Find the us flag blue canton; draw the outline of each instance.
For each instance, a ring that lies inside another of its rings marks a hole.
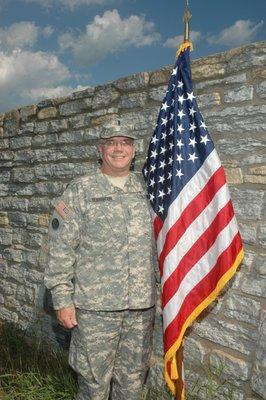
[[[166,382],[177,400],[185,400],[182,346],[186,330],[206,307],[217,298],[220,291],[234,274],[243,257],[243,247],[227,185],[225,173],[197,104],[193,91],[188,48],[180,52],[170,78],[167,92],[161,106],[155,130],[150,142],[147,158],[143,171],[153,213],[153,224],[161,277],[164,351],[164,369]]]
[[[147,160],[144,166],[143,172],[144,176],[148,183],[148,192],[153,211],[164,220],[167,214],[170,205],[182,189],[202,165],[214,147],[213,143],[207,131],[206,125],[198,108],[196,100],[193,91],[188,48],[178,58],[169,81],[168,88],[159,113],[156,127],[149,146]]]

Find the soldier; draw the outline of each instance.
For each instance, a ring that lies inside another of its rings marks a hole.
[[[155,282],[152,225],[149,207],[142,180],[137,174],[130,171],[130,167],[135,154],[134,134],[117,124],[106,129],[98,145],[102,162],[101,167],[92,174],[74,180],[68,187],[56,205],[49,227],[49,247],[47,267],[45,274],[45,285],[52,292],[53,303],[59,323],[65,327],[72,329],[72,335],[69,356],[69,362],[78,375],[79,388],[76,400],[139,400],[149,365],[155,309]]]

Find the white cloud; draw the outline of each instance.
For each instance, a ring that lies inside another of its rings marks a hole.
[[[163,46],[165,47],[172,48],[176,48],[183,42],[184,38],[184,36],[182,35],[178,35],[172,38],[168,38],[165,42]],[[196,42],[202,37],[201,32],[192,30],[190,33],[190,40],[194,43]]]
[[[264,24],[264,20],[256,24],[249,20],[237,20],[233,25],[229,27],[224,29],[217,35],[210,36],[208,39],[209,44],[218,44],[222,45],[231,46],[240,45],[252,41],[255,37],[257,33],[261,28]]]
[[[38,28],[34,22],[23,21],[18,23],[14,23],[8,27],[4,28],[0,28],[0,50],[12,50],[18,48],[31,47],[36,43],[38,36]]]
[[[68,91],[68,87],[63,86],[60,84],[70,77],[70,73],[67,67],[61,63],[55,55],[39,51],[35,52],[19,50],[14,50],[8,53],[0,50],[0,110],[5,111],[10,108],[15,107],[19,104],[25,104],[25,100],[30,99],[36,101],[47,94],[57,93],[60,95],[64,92]]]
[[[65,33],[59,37],[59,43],[62,49],[69,49],[72,51],[75,61],[80,64],[91,65],[102,59],[109,54],[115,53],[130,46],[142,47],[143,46],[151,45],[160,39],[160,34],[154,31],[154,24],[145,20],[144,16],[131,15],[129,18],[122,19],[116,9],[112,11],[106,11],[102,16],[96,15],[92,23],[86,25],[86,33],[76,36],[70,33]]]
[[[54,28],[51,26],[50,25],[46,26],[45,28],[43,28],[42,32],[43,36],[47,38],[51,36],[54,32]]]
[[[25,89],[23,92],[23,98],[28,99],[32,101],[36,101],[36,100],[59,97],[66,96],[76,91],[80,91],[88,88],[88,86],[84,86],[78,85],[75,89],[71,86],[67,86],[47,87],[41,87],[29,89]]]

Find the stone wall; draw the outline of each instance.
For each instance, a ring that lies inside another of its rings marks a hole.
[[[64,342],[67,336],[66,332],[59,328],[51,312],[48,298],[42,284],[43,266],[37,262],[39,251],[55,198],[59,196],[72,178],[89,172],[91,167],[97,160],[96,144],[103,125],[118,113],[124,122],[133,124],[138,135],[137,145],[138,151],[136,167],[141,167],[150,136],[153,131],[171,69],[167,67],[157,71],[140,73],[76,93],[68,97],[42,101],[38,104],[11,111],[0,116],[0,173],[0,320],[12,321],[24,329],[33,330],[39,335]],[[192,65],[193,80],[200,108],[226,169],[234,204],[245,246],[245,260],[235,277],[216,303],[210,307],[188,333],[185,348],[185,356],[189,390],[192,391],[192,383],[198,378],[202,386],[205,382],[217,385],[223,380],[232,392],[232,396],[221,394],[215,398],[252,399],[266,398],[265,375],[265,335],[266,331],[265,274],[266,228],[265,213],[266,153],[266,42],[260,42],[194,61]],[[155,347],[150,385],[159,385],[162,380],[161,373],[162,352],[160,315],[158,313],[155,334]],[[196,398],[207,399],[202,391]],[[217,386],[218,393],[222,387]]]

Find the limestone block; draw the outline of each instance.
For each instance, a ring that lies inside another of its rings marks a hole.
[[[200,366],[204,363],[204,358],[208,352],[208,350],[201,344],[199,340],[195,340],[193,337],[189,336],[185,338],[184,355],[184,362],[194,367]]]
[[[255,270],[261,275],[266,275],[266,254],[259,254],[258,256],[257,254],[255,265]]]
[[[143,73],[134,74],[127,77],[124,77],[117,80],[113,82],[114,87],[124,91],[133,90],[146,87],[148,85],[149,81],[149,74],[146,72],[141,72]]]
[[[254,296],[261,297],[266,297],[266,278],[261,276],[256,276],[251,274],[247,274],[244,278],[242,283],[241,288],[243,292]]]
[[[193,81],[199,81],[205,79],[210,79],[222,77],[224,76],[226,69],[226,61],[221,59],[219,56],[213,55],[214,56],[205,57],[198,60],[195,60],[192,64],[192,73]]]
[[[259,80],[264,79],[266,79],[266,68],[262,66],[258,67],[260,68],[252,68],[251,72],[250,70],[251,80],[253,81],[259,79]]]
[[[68,121],[65,119],[61,119],[61,120],[41,121],[39,121],[35,123],[34,132],[36,134],[41,134],[53,132],[60,132],[64,130],[68,129]]]
[[[22,301],[28,303],[32,303],[33,305],[35,298],[35,287],[33,287],[25,284],[23,285],[18,285],[16,293],[16,296],[17,300]]]
[[[227,181],[228,184],[239,184],[243,183],[243,174],[241,168],[227,168],[225,169]]]
[[[6,229],[0,228],[0,245],[2,245],[7,246],[12,245],[12,230],[5,228]]]
[[[145,107],[146,102],[147,98],[147,94],[145,93],[129,93],[131,94],[126,94],[121,97],[119,104],[119,108],[123,108],[128,109],[140,107]]]
[[[201,82],[197,82],[194,86],[196,90],[196,91],[200,90],[213,86],[222,86],[230,84],[242,83],[246,82],[247,78],[246,73],[243,73],[239,74],[233,75],[220,79],[214,79],[208,80]]]
[[[34,169],[32,168],[14,168],[12,174],[12,181],[15,182],[26,182],[30,183],[34,181]]]
[[[253,327],[251,328],[244,326],[238,323],[228,322],[224,320],[210,319],[205,318],[205,319],[199,322],[194,323],[193,328],[193,332],[203,338],[208,340],[212,342],[231,349],[236,350],[243,354],[248,355],[250,354],[253,348],[253,343],[257,335],[257,334]]]
[[[7,197],[3,199],[0,198],[0,209],[2,209],[7,208],[10,212],[10,210],[21,211],[27,211],[28,209],[29,200],[24,198],[18,198],[14,196],[10,196],[12,197]],[[10,192],[9,195],[11,194]]]
[[[247,267],[250,271],[252,268],[254,260],[256,260],[257,254],[255,251],[252,251],[248,249],[245,249],[244,254],[244,260],[242,261],[241,268],[243,267]]]
[[[250,173],[254,174],[255,175],[266,175],[266,165],[260,165],[262,166],[250,167],[249,169]]]
[[[0,127],[0,138],[3,138],[4,136],[4,131],[2,127]]]
[[[167,89],[167,85],[162,85],[164,86],[155,87],[150,89],[149,93],[149,97],[153,100],[163,102],[163,100],[166,94]],[[159,113],[159,109],[158,107],[158,111]]]
[[[4,122],[4,116],[2,113],[0,116],[0,127],[2,127]]]
[[[69,124],[70,128],[76,129],[90,126],[91,116],[88,112],[87,114],[83,114],[79,115],[69,118]]]
[[[45,147],[51,145],[59,143],[58,134],[48,134],[40,135],[38,134],[32,138],[32,140],[31,144],[33,148],[36,147]]]
[[[245,244],[255,244],[257,239],[257,229],[256,227],[249,224],[241,223],[239,223],[239,227],[242,238]]]
[[[150,73],[150,85],[154,85],[165,84],[165,85],[168,83],[169,79],[172,69],[172,67],[167,68],[167,67],[160,70],[156,71]]]
[[[259,226],[258,235],[259,242],[262,247],[266,248],[266,224],[264,223]]]
[[[96,91],[92,100],[92,109],[95,109],[103,107],[108,106],[113,102],[119,97],[119,92],[112,87],[107,85],[105,86],[101,87]]]
[[[152,109],[147,109],[140,113],[139,111],[135,112],[136,111],[125,114],[121,114],[121,125],[125,125],[129,124],[135,127],[133,129],[140,130],[146,129],[147,136],[149,136],[149,130],[151,135],[155,127],[158,116],[158,109],[150,108]]]
[[[246,69],[250,69],[256,67],[260,67],[264,64],[266,59],[265,48],[260,42],[251,44],[250,46],[245,46],[245,50],[243,52],[243,47],[238,48],[230,50],[226,52],[226,56],[228,60],[227,68],[226,69],[227,73],[236,73],[234,72]]]
[[[254,220],[261,219],[262,215],[262,210],[264,202],[264,190],[254,190],[231,187],[230,191],[234,206],[235,211],[237,216],[244,219],[249,219]]]
[[[236,294],[230,294],[225,301],[224,308],[223,312],[226,317],[235,319],[241,322],[245,322],[257,326],[260,318],[260,302],[253,299],[247,296]]]
[[[34,133],[35,125],[35,123],[33,122],[29,122],[27,123],[22,123],[18,131],[18,135],[30,134]]]
[[[0,319],[8,322],[17,323],[19,318],[18,317],[17,313],[13,311],[11,311],[7,309],[2,306],[0,308]]]
[[[40,110],[37,115],[37,118],[40,120],[52,118],[54,118],[56,117],[58,112],[56,108],[54,107],[48,107]]]
[[[220,379],[230,380],[234,380],[234,383],[238,385],[242,385],[243,381],[247,381],[249,379],[251,371],[251,364],[242,358],[235,357],[222,350],[213,350],[210,356],[210,369],[215,375],[219,375]]]
[[[11,173],[10,171],[5,171],[5,170],[1,172],[1,181],[4,182],[8,182],[10,181]]]
[[[21,108],[20,110],[20,114],[22,121],[24,121],[31,117],[32,117],[36,115],[37,107],[36,105],[29,105],[31,106],[26,106]]]
[[[254,175],[245,175],[244,178],[244,182],[248,183],[261,184],[265,185],[266,183],[266,176]]]
[[[26,137],[11,138],[10,141],[10,149],[15,149],[26,148],[31,146],[31,137],[24,136]]]
[[[253,391],[259,395],[264,399],[266,399],[266,382],[265,378],[266,374],[266,360],[265,356],[266,352],[266,322],[265,313],[263,313],[261,322],[259,330],[259,337],[256,345],[255,360],[251,381],[251,386]]]
[[[84,90],[77,91],[72,93],[70,97],[72,98],[70,99],[78,99],[90,97],[94,94],[95,88],[93,87],[89,87]]]
[[[39,121],[34,124],[34,133],[37,134],[41,134],[48,133],[49,131],[49,122],[47,121]]]
[[[221,103],[221,98],[219,93],[217,92],[212,93],[199,95],[197,97],[197,101],[200,109],[208,108],[213,106],[218,105]]]
[[[3,149],[8,149],[9,147],[9,140],[7,139],[0,139],[0,147],[1,151]]]
[[[266,80],[264,81],[259,84],[255,86],[256,90],[257,93],[259,97],[264,99],[265,97],[266,99]]]
[[[234,133],[240,133],[243,138],[243,132],[258,132],[260,133],[266,130],[266,105],[243,105],[237,107],[229,106],[219,111],[218,113],[216,109],[206,109],[204,112],[204,116],[206,120],[209,127],[210,132],[214,131],[216,133],[224,133],[229,132]],[[254,124],[254,117],[256,122]]]
[[[4,137],[11,137],[16,135],[18,131],[19,127],[20,115],[18,111],[17,110],[13,110],[5,114],[4,123]]]
[[[92,104],[92,99],[90,98],[83,98],[85,99],[81,99],[72,101],[59,105],[59,111],[60,115],[64,116],[68,116],[74,114],[80,113],[90,108]]]
[[[79,130],[77,131],[69,131],[61,133],[58,138],[58,143],[66,143],[64,144],[71,143],[81,143],[83,142],[84,130]]]
[[[224,92],[224,101],[227,103],[233,103],[251,100],[253,99],[253,93],[254,91],[253,86],[249,85],[247,86],[242,86],[238,88],[231,89]]]
[[[0,160],[5,161],[10,161],[14,159],[14,155],[12,151],[6,150],[1,152],[0,153]]]
[[[9,221],[7,212],[0,212],[0,226],[3,227],[8,227],[9,225]]]

